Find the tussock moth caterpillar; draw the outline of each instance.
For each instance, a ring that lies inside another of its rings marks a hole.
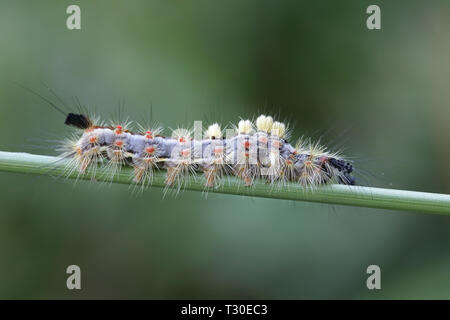
[[[235,176],[247,187],[251,187],[256,179],[261,179],[270,184],[281,187],[287,182],[295,182],[306,188],[311,189],[318,185],[334,183],[350,185],[355,185],[352,163],[338,153],[330,152],[318,143],[302,138],[294,145],[288,142],[289,131],[285,124],[274,120],[271,116],[261,115],[254,121],[243,119],[224,132],[218,123],[211,124],[204,131],[200,122],[194,122],[193,129],[179,128],[172,130],[171,136],[164,136],[162,127],[137,125],[133,127],[132,123],[124,122],[105,124],[84,113],[66,112],[49,100],[36,94],[65,116],[65,124],[80,130],[62,143],[62,158],[67,160],[66,171],[69,175],[75,171],[80,175],[90,174],[94,177],[98,169],[106,173],[111,181],[124,165],[133,168],[133,182],[144,187],[151,185],[154,170],[166,170],[166,189],[172,188],[178,191],[193,177],[203,174],[205,182],[205,189],[220,187],[226,177]]]

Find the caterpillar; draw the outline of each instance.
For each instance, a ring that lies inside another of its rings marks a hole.
[[[302,137],[294,146],[288,142],[289,130],[285,124],[274,120],[272,116],[261,115],[254,121],[243,119],[226,131],[225,135],[218,123],[210,124],[204,132],[201,123],[195,121],[192,129],[179,128],[172,131],[171,136],[164,136],[162,128],[157,126],[131,128],[130,123],[113,123],[106,125],[83,114],[68,113],[64,123],[81,131],[63,142],[61,158],[68,159],[67,170],[71,174],[75,169],[80,176],[91,172],[93,177],[101,165],[107,168],[108,178],[112,180],[122,167],[129,166],[133,168],[133,182],[144,187],[151,185],[154,171],[159,170],[166,170],[166,187],[180,190],[190,178],[202,173],[205,181],[205,189],[221,187],[225,177],[235,176],[247,187],[251,187],[258,178],[270,184],[284,185],[288,182],[294,182],[306,188],[313,188],[319,185],[333,183],[354,185],[353,164],[338,153],[329,152],[324,146]]]
[[[78,108],[80,113],[68,112],[50,100],[35,91],[16,83],[25,90],[40,98],[66,118],[64,124],[81,130],[63,141],[59,149],[61,159],[66,160],[65,174],[69,176],[78,171],[78,176],[89,174],[94,180],[98,169],[103,167],[108,180],[112,181],[122,167],[128,166],[133,168],[132,180],[143,187],[151,186],[155,170],[166,170],[165,188],[173,188],[178,191],[200,173],[205,177],[205,190],[219,187],[223,184],[224,178],[234,176],[247,187],[251,187],[257,179],[282,187],[294,182],[307,189],[312,189],[316,186],[335,183],[355,186],[356,180],[353,171],[352,161],[346,159],[338,152],[331,152],[319,143],[310,139],[300,138],[295,145],[289,144],[290,131],[288,126],[270,116],[261,115],[254,121],[243,119],[223,132],[218,123],[212,123],[204,132],[201,121],[194,121],[193,129],[179,128],[172,130],[171,137],[164,136],[162,127],[156,124],[148,126],[138,125],[133,129],[128,121],[105,124],[94,117],[89,116],[77,99]],[[46,88],[69,110],[67,105],[47,84]]]

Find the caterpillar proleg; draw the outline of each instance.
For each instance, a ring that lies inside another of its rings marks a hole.
[[[256,179],[262,179],[268,183],[281,185],[288,181],[295,182],[306,188],[312,188],[319,185],[333,183],[353,185],[355,181],[352,163],[346,160],[338,153],[329,152],[322,146],[302,137],[294,146],[287,141],[288,130],[283,122],[275,121],[271,116],[261,115],[253,122],[249,120],[240,120],[238,124],[224,133],[218,123],[211,124],[203,133],[200,125],[194,125],[193,129],[180,128],[173,130],[170,137],[162,135],[161,127],[139,127],[134,131],[128,123],[105,125],[82,114],[70,113],[66,116],[65,123],[82,131],[64,142],[62,157],[68,159],[67,172],[77,170],[80,175],[87,174],[88,170],[95,173],[100,167],[108,168],[109,179],[113,179],[115,174],[124,166],[134,167],[132,180],[143,187],[151,185],[154,170],[166,170],[166,187],[180,190],[193,177],[202,174],[205,179],[205,189],[220,187],[225,176],[237,176],[246,187],[251,187]]]

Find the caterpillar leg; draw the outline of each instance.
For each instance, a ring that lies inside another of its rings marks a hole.
[[[217,173],[218,172],[217,168],[211,167],[212,168],[204,169],[205,183],[205,187],[208,188],[213,188],[215,185]]]
[[[82,146],[75,146],[75,154],[73,158],[73,162],[75,163],[75,168],[77,168],[79,175],[85,175],[89,168],[93,170],[91,170],[91,178],[94,178],[96,173],[98,164],[104,159],[103,153],[103,149],[99,146],[95,137],[91,137],[88,145],[83,148]]]
[[[167,192],[168,188],[173,187],[176,193],[180,191],[182,187],[184,187],[188,185],[191,178],[195,176],[196,171],[195,166],[191,161],[181,161],[174,166],[167,168],[166,185],[165,191]]]
[[[223,182],[223,176],[225,175],[226,167],[225,162],[221,159],[214,159],[212,164],[206,166],[203,170],[206,182],[205,183],[205,187],[208,188],[212,188],[221,186]]]
[[[137,184],[141,184],[143,188],[152,184],[153,180],[153,175],[155,170],[158,169],[158,164],[157,166],[158,161],[156,158],[150,157],[145,157],[147,158],[140,159],[134,162],[134,172],[133,181]]]
[[[166,186],[170,186],[174,185],[175,181],[176,181],[178,176],[179,176],[179,168],[175,167],[168,167],[167,170],[166,181],[165,179]]]
[[[186,186],[188,184],[191,177],[195,176],[197,166],[191,158],[192,151],[190,147],[185,147],[177,154],[177,158],[166,162],[167,166],[166,188],[171,187],[175,187],[178,193],[182,186]]]
[[[251,187],[253,184],[254,176],[253,171],[251,166],[247,164],[248,165],[244,164],[245,165],[240,165],[235,168],[235,175],[244,181],[244,186],[249,187]]]

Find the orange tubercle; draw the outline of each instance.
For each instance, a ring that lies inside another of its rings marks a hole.
[[[118,134],[122,134],[123,130],[123,127],[120,125],[116,126],[116,128],[115,133]]]
[[[214,149],[214,153],[215,155],[219,155],[223,153],[223,147],[219,146],[216,146]]]
[[[153,135],[151,131],[146,131],[145,137],[147,138],[145,139],[153,139]]]
[[[183,157],[188,157],[190,154],[190,149],[183,149],[181,153]]]

